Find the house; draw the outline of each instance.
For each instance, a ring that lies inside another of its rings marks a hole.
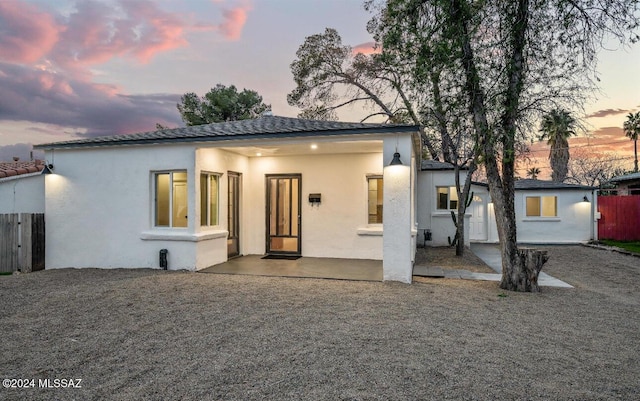
[[[410,282],[416,245],[416,182],[421,146],[418,127],[408,125],[351,123],[307,120],[265,115],[257,119],[210,124],[136,134],[75,140],[35,146],[45,151],[53,173],[46,176],[46,268],[81,267],[116,268],[159,267],[164,253],[169,269],[197,270],[221,263],[240,255],[261,254],[382,260],[384,280]]]
[[[596,206],[595,190],[593,187],[538,180],[523,179],[515,181],[515,199],[517,234],[518,242],[553,244],[586,242],[595,238],[594,229],[595,221],[593,217]],[[452,210],[457,216],[458,198],[455,185],[454,167],[448,163],[429,160],[422,161],[421,170],[418,177],[418,243],[423,243],[427,246],[447,246],[455,236],[456,228],[451,216]],[[498,243],[498,237],[493,204],[486,184],[475,182],[471,184],[470,195],[472,199],[465,214],[465,244],[468,245],[472,242]],[[463,184],[468,172],[463,168],[460,172],[460,183]]]
[[[423,160],[421,164],[421,170],[418,175],[418,239],[419,243],[429,246],[448,246],[455,236],[456,228],[450,212],[455,212],[457,218],[458,198],[455,183],[455,177],[454,166],[449,163],[432,160]],[[470,245],[469,229],[472,215],[465,213],[465,245]],[[460,171],[460,182],[462,186],[467,176],[467,169],[463,167]]]
[[[617,190],[617,195],[640,195],[640,172],[635,172],[617,176],[608,181],[615,186]]]
[[[519,243],[540,244],[555,244],[580,243],[595,239],[595,226],[596,222],[593,217],[597,208],[597,200],[594,187],[532,179],[523,179],[515,181],[515,202],[517,237]],[[474,196],[468,210],[471,215],[469,235],[470,241],[479,242],[498,242],[498,237],[493,204],[490,197],[487,185],[482,183],[473,183],[472,189]]]
[[[12,162],[0,162],[0,214],[29,213],[44,213],[45,209],[44,177],[41,173],[45,166],[41,160],[29,161],[24,162],[16,160]]]

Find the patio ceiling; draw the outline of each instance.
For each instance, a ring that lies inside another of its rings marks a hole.
[[[381,152],[383,144],[382,140],[346,141],[325,141],[320,140],[311,142],[307,141],[303,143],[290,143],[266,144],[243,146],[229,146],[221,147],[221,149],[248,157],[267,156],[284,156],[295,155],[318,154],[336,154],[359,153],[370,153]]]

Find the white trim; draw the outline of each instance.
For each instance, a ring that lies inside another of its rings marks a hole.
[[[529,217],[524,218],[520,221],[527,222],[557,222],[561,221],[561,218],[557,217],[543,217],[531,216]]]
[[[22,174],[11,176],[0,178],[0,183],[14,180],[24,178],[37,176],[42,175],[42,171],[38,171],[38,172]]]
[[[191,234],[193,233],[183,233],[172,231],[168,231],[164,232],[160,231],[148,231],[140,233],[140,239],[145,240],[177,241],[198,242],[212,239],[227,238],[228,234],[228,230],[216,230],[203,233]]]
[[[362,227],[357,228],[357,234],[363,236],[382,236],[383,234],[383,225],[376,225],[372,226]]]

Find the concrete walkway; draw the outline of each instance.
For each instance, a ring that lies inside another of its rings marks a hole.
[[[474,279],[496,281],[501,281],[502,263],[500,251],[498,245],[492,244],[487,244],[473,243],[470,250],[490,267],[497,272],[496,274],[478,273],[470,273],[473,275],[481,275],[476,278],[471,278]],[[570,284],[555,278],[541,271],[538,278],[538,284],[541,286],[551,287],[574,288]]]

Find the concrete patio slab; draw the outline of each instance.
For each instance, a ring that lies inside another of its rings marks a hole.
[[[382,281],[382,261],[377,260],[320,258],[303,257],[296,260],[262,259],[263,255],[248,255],[232,259],[224,263],[200,270],[201,273],[231,274],[262,276],[309,278],[316,278],[365,281]]]

